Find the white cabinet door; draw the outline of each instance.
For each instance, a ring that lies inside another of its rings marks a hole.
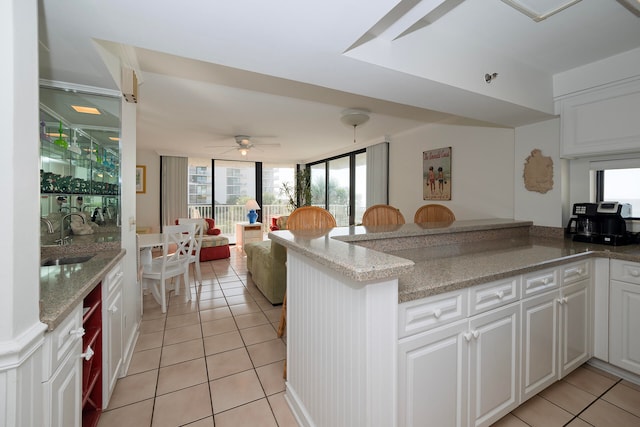
[[[468,322],[466,319],[400,340],[399,345],[399,393],[398,397],[399,407],[399,426],[444,426],[459,427],[467,425],[467,368],[469,343],[462,337],[468,330]]]
[[[80,427],[82,422],[81,418],[82,408],[81,383],[81,361],[80,354],[82,350],[81,340],[75,340],[71,353],[48,381],[44,383],[44,391],[43,396],[45,408],[45,425],[53,427]]]
[[[106,311],[103,320],[103,338],[105,345],[103,352],[103,407],[107,407],[112,392],[119,376],[122,361],[123,347],[122,339],[123,331],[123,309],[122,288],[115,291],[106,302]]]
[[[522,319],[522,401],[526,400],[553,383],[558,379],[557,354],[558,332],[558,301],[559,291],[553,291],[523,300],[521,305]]]
[[[637,331],[640,327],[640,285],[612,280],[610,287],[610,330],[609,363],[640,375],[640,335]]]
[[[560,376],[563,377],[578,367],[589,359],[591,352],[591,326],[590,283],[588,279],[561,289],[561,296],[559,301],[560,307],[560,359],[559,363],[560,369]]]
[[[486,426],[490,425],[499,419],[506,413],[519,405],[520,354],[519,333],[520,305],[516,303],[473,317],[469,319],[469,332],[463,336],[470,341],[469,362],[469,411],[470,419],[469,426]]]

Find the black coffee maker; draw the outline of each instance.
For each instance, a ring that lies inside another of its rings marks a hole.
[[[582,242],[613,245],[626,245],[634,242],[633,236],[627,231],[625,218],[631,218],[631,205],[617,202],[601,202],[597,203],[576,203],[573,207],[573,215],[566,228],[566,233],[573,236],[573,240]]]

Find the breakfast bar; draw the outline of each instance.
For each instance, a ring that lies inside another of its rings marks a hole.
[[[452,324],[472,331],[453,334],[471,341],[483,332],[489,338],[493,332],[512,337],[514,350],[520,343],[520,298],[556,289],[561,300],[574,297],[563,293],[562,283],[582,285],[576,294],[587,308],[591,307],[592,260],[598,258],[640,262],[640,250],[637,245],[614,247],[574,242],[554,232],[533,227],[531,222],[506,219],[490,219],[440,224],[414,224],[369,228],[359,226],[334,228],[321,235],[295,231],[270,232],[269,237],[287,248],[287,322],[287,400],[302,425],[352,425],[387,426],[419,424],[420,408],[409,407],[412,395],[435,385],[413,383],[412,378],[419,374],[419,365],[411,365],[412,354],[402,355],[411,335],[425,330],[424,325],[451,317]],[[501,403],[495,406],[485,397],[477,396],[477,405],[463,405],[440,418],[445,424],[454,418],[461,425],[489,425],[521,402],[517,382],[506,388],[508,396],[497,396]],[[485,298],[486,307],[503,307],[485,314],[502,312],[503,316],[484,332],[481,326],[469,329],[475,318],[469,316],[470,299],[467,290],[484,289],[491,283],[499,285]],[[495,367],[497,376],[519,377],[519,352],[505,353],[513,359]],[[591,350],[576,353],[574,360],[566,362],[567,371],[590,357]],[[450,297],[450,302],[435,310],[429,302]],[[459,372],[448,381],[462,381],[455,389],[469,387]],[[532,392],[544,384],[533,380],[523,395]],[[435,400],[448,393],[443,390],[429,397]],[[589,344],[591,329],[585,329],[584,341]],[[430,413],[431,419],[437,426],[438,414]],[[468,414],[467,406],[477,409]]]

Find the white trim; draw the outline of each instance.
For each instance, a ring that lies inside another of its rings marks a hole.
[[[44,341],[44,333],[47,328],[46,324],[38,322],[30,328],[14,339],[2,342],[0,342],[0,372],[17,368],[23,364],[31,355],[41,347]]]
[[[40,79],[39,82],[40,86],[55,88],[77,92],[82,92],[101,95],[111,96],[115,98],[121,98],[122,96],[119,90],[115,90],[84,85],[65,82],[56,81],[44,79]]]

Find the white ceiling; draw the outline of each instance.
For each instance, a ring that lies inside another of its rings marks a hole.
[[[308,161],[370,145],[432,122],[515,127],[553,117],[553,75],[586,64],[640,47],[640,19],[615,0],[583,0],[538,23],[501,0],[320,0],[267,2],[260,0],[228,1],[192,0],[173,2],[112,0],[108,1],[66,0],[64,2],[40,1],[40,69],[44,79],[116,90],[119,77],[115,63],[120,61],[136,70],[140,83],[137,121],[137,149],[152,149],[158,153],[240,159],[232,135],[251,135],[255,143],[280,144],[280,148],[252,149],[247,159],[266,161]],[[353,143],[353,129],[340,122],[341,112],[352,107],[371,110],[371,120],[357,129],[357,143]],[[536,14],[543,15],[574,0],[520,0]],[[488,85],[483,76],[498,72],[498,77]],[[224,144],[230,148],[210,148]]]

